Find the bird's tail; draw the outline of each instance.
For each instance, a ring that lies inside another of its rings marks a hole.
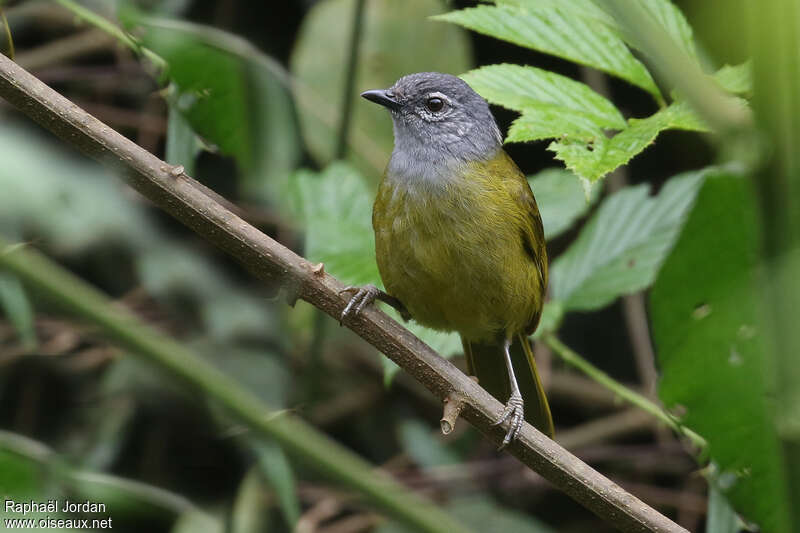
[[[521,334],[516,336],[510,348],[511,357],[515,373],[524,402],[524,411],[526,420],[551,438],[554,436],[554,427],[549,405],[538,372],[532,349],[528,338]],[[462,340],[469,373],[477,377],[480,385],[501,402],[506,403],[510,394],[510,385],[504,359],[502,342],[490,343],[479,343]]]

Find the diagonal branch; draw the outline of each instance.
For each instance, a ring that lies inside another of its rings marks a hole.
[[[339,292],[343,287],[337,280],[251,226],[208,196],[179,168],[173,168],[91,116],[6,58],[0,55],[0,95],[65,141],[100,161],[121,170],[129,184],[161,208],[211,242],[231,254],[258,278],[281,287],[293,299],[302,298],[333,317],[339,316],[346,302]],[[510,453],[589,509],[623,531],[685,532],[685,530],[616,485],[526,423],[516,442],[507,447]],[[505,430],[491,425],[502,411],[502,405],[448,361],[442,358],[403,327],[376,308],[370,307],[348,323],[355,332],[389,357],[442,400],[452,395],[463,399],[464,405],[461,415],[496,443],[501,441]]]

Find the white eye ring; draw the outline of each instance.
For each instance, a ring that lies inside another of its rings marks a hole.
[[[426,95],[423,108],[422,109],[423,118],[429,121],[437,121],[443,119],[453,107],[452,100],[444,94],[440,92],[434,92]],[[432,108],[431,102],[436,102]]]

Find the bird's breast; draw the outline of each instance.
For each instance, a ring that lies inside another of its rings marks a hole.
[[[510,323],[529,319],[531,311],[529,279],[530,261],[524,257],[518,229],[506,198],[508,191],[498,190],[495,184],[465,175],[442,186],[432,187],[428,184],[394,180],[388,175],[380,186],[373,212],[377,261],[386,290],[403,302],[415,320],[434,329],[454,330],[469,338],[488,338],[502,330],[524,326]]]

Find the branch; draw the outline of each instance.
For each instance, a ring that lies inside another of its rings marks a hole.
[[[271,284],[277,284],[288,293],[290,299],[302,298],[331,316],[338,318],[347,302],[339,291],[344,288],[340,282],[248,224],[205,194],[178,168],[173,168],[85,112],[6,58],[0,56],[0,95],[65,141],[105,164],[121,169],[129,184],[161,208],[214,244],[232,255],[257,277]],[[616,485],[526,423],[517,440],[507,447],[509,452],[596,514],[623,531],[685,532],[685,530]],[[441,400],[454,393],[464,400],[462,416],[496,443],[500,443],[504,433],[503,427],[491,426],[504,407],[471,379],[378,309],[370,307],[349,322],[348,326],[404,369]]]

